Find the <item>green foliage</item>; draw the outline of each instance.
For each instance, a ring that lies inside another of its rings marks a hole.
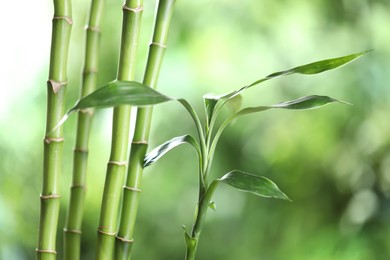
[[[190,135],[186,135],[182,136],[176,137],[164,143],[157,147],[146,156],[144,162],[143,166],[146,167],[151,165],[161,158],[161,157],[172,149],[182,144],[186,143],[192,145],[195,149],[198,155],[200,156],[200,149],[198,144],[196,140]]]
[[[172,100],[172,99],[158,92],[153,89],[142,84],[134,81],[120,81],[116,80],[109,83],[86,97],[81,99],[72,109],[70,112],[75,110],[89,108],[93,107],[96,108],[103,108],[112,107],[129,104],[135,106],[153,105],[165,102]]]
[[[249,192],[261,197],[270,198],[274,198],[288,200],[290,199],[282,192],[280,190],[275,183],[265,177],[253,175],[242,171],[236,170],[228,173],[216,181],[218,181],[229,185],[237,189],[244,191]]]
[[[353,103],[353,107],[333,105],[321,110],[297,113],[274,110],[233,121],[221,136],[211,171],[211,180],[233,169],[240,169],[270,178],[294,199],[294,204],[259,198],[235,191],[221,184],[213,198],[218,205],[217,212],[209,211],[198,249],[198,259],[266,259],[275,260],[287,257],[293,260],[354,259],[388,259],[390,255],[389,241],[390,227],[388,221],[390,184],[388,180],[390,132],[387,113],[390,109],[389,67],[390,51],[387,44],[390,40],[385,24],[390,24],[390,2],[385,0],[355,1],[322,0],[316,1],[242,1],[239,6],[230,1],[180,1],[175,12],[173,28],[160,77],[160,91],[173,96],[184,97],[201,112],[199,97],[206,92],[224,93],[258,78],[259,72],[269,73],[294,66],[300,62],[309,63],[313,57],[324,58],[366,48],[375,48],[375,52],[361,60],[334,73],[316,77],[283,77],[275,81],[268,81],[263,89],[254,88],[243,96],[246,105],[272,104],[313,93],[345,99]],[[3,41],[2,78],[3,92],[0,113],[1,134],[0,139],[0,185],[1,259],[33,259],[35,254],[39,208],[37,197],[42,184],[40,180],[42,149],[38,149],[43,136],[43,113],[46,109],[47,51],[47,34],[51,12],[46,2],[26,2],[25,8],[18,9],[16,2],[10,1],[5,4],[8,11],[2,18],[3,24],[14,24],[7,29],[14,32],[12,40]],[[144,171],[142,186],[142,205],[139,211],[133,259],[182,259],[182,231],[176,224],[184,223],[191,228],[196,191],[194,151],[184,145]],[[87,206],[83,222],[82,259],[94,259],[101,197],[106,171],[112,110],[95,112],[91,141],[86,198]],[[123,1],[105,5],[101,31],[102,48],[99,53],[100,69],[96,85],[100,86],[116,78]],[[68,68],[67,107],[71,107],[79,94],[80,75],[83,65],[84,23],[88,6],[85,2],[73,2],[74,19]],[[150,145],[151,149],[172,137],[190,133],[195,139],[197,134],[190,130],[193,124],[175,104],[171,103],[154,108]],[[68,199],[76,117],[72,116],[64,127],[64,151],[61,207],[58,234],[62,232]],[[156,1],[145,0],[139,57],[146,56],[155,9],[150,8]],[[33,9],[41,19],[34,19],[27,34],[36,40],[27,43],[23,22]],[[136,79],[141,79],[145,63],[137,62]],[[195,16],[188,15],[188,10],[203,10]],[[58,250],[57,259],[63,258],[63,250]],[[220,115],[227,115],[230,111],[223,109]],[[19,10],[18,16],[11,10]]]
[[[243,115],[260,112],[273,108],[296,110],[302,110],[315,109],[334,102],[346,103],[327,96],[312,95],[268,106],[249,107],[239,110],[238,106],[241,102],[235,100],[243,91],[270,79],[285,75],[297,74],[316,74],[339,67],[361,56],[367,52],[361,52],[351,55],[315,62],[280,72],[273,73],[266,77],[227,94],[216,96],[204,95],[204,105],[206,116],[206,124],[203,128],[195,109],[183,98],[176,99],[167,96],[143,84],[131,81],[115,81],[108,84],[80,100],[67,114],[78,109],[87,108],[113,107],[126,104],[136,106],[153,105],[174,100],[182,104],[193,119],[199,138],[197,142],[191,135],[176,137],[160,145],[144,158],[144,167],[153,163],[175,147],[183,143],[187,143],[193,146],[198,153],[199,185],[199,198],[198,205],[195,215],[195,221],[190,238],[185,234],[187,249],[186,259],[194,259],[200,233],[202,229],[205,216],[218,182],[222,182],[241,190],[253,193],[259,196],[268,198],[289,199],[274,183],[267,178],[249,174],[239,171],[233,171],[214,181],[209,185],[208,175],[212,164],[217,143],[223,131],[233,119]],[[234,110],[238,110],[225,120],[217,129],[213,137],[213,130],[215,122],[221,108],[230,101]]]

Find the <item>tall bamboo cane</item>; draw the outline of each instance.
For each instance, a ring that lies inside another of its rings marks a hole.
[[[49,76],[48,83],[47,112],[46,132],[44,140],[43,181],[42,195],[40,195],[41,201],[39,232],[38,245],[36,250],[37,254],[37,259],[56,259],[56,238],[60,200],[60,182],[62,162],[63,134],[63,130],[61,126],[53,132],[52,130],[60,120],[64,113],[67,78],[67,62],[72,23],[71,10],[71,0],[54,0],[54,12],[52,30],[51,50]]]
[[[131,251],[135,223],[139,201],[140,190],[143,167],[142,167],[148,143],[152,113],[152,107],[140,108],[137,111],[136,126],[129,159],[128,177],[124,189],[124,196],[122,206],[122,211],[119,230],[116,242],[115,259],[129,259]],[[143,83],[156,89],[161,64],[166,47],[168,31],[173,11],[173,7],[175,0],[160,0],[158,6],[153,37],[149,49],[149,53]]]
[[[80,250],[82,221],[84,208],[86,184],[88,153],[88,147],[90,131],[90,127],[92,118],[92,110],[83,110],[78,112],[78,118],[76,138],[76,142],[74,150],[74,160],[72,182],[70,197],[69,207],[64,230],[64,259],[69,259],[76,260],[80,258]],[[104,6],[104,0],[92,0],[88,25],[86,28],[86,38],[85,61],[83,73],[83,79],[81,91],[81,98],[92,92],[96,87],[100,41],[100,22]]]
[[[124,183],[124,179],[126,170],[126,160],[129,146],[130,118],[131,109],[129,105],[114,108],[112,135],[111,155],[108,164],[104,190],[103,194],[98,232],[97,255],[96,259],[112,259],[114,251],[115,237],[117,230],[117,224],[118,214],[121,196],[121,189]],[[118,70],[118,80],[133,80],[134,77],[136,53],[143,10],[143,0],[127,0],[123,8],[123,17],[121,47]]]

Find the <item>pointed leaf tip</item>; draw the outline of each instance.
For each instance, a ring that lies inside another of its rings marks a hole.
[[[277,185],[267,178],[260,176],[250,174],[239,170],[235,170],[230,172],[226,174],[218,180],[233,187],[243,191],[249,192],[261,197],[282,199],[291,201],[278,187]]]
[[[300,66],[294,68],[286,71],[285,75],[296,73],[309,75],[314,74],[316,74],[337,68],[342,66],[356,59],[372,50],[368,50],[370,51],[365,51],[336,58],[328,59],[315,62]]]

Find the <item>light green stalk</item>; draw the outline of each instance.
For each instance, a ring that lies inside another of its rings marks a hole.
[[[92,118],[92,110],[82,110],[78,112],[78,118],[76,138],[76,142],[74,150],[73,174],[69,205],[64,232],[64,259],[70,259],[75,260],[80,259],[80,248],[82,228],[82,221],[84,208],[88,157],[88,147],[90,131],[90,127]],[[92,0],[88,25],[86,28],[86,38],[85,61],[83,73],[83,79],[81,91],[81,98],[95,90],[98,70],[98,62],[100,42],[100,23],[104,5],[104,0]]]
[[[117,236],[115,252],[115,259],[129,259],[132,247],[134,230],[141,189],[140,190],[143,168],[143,162],[146,152],[148,143],[152,113],[152,107],[146,108],[138,108],[136,122],[136,126],[129,159],[129,164],[127,180],[124,189],[124,193],[119,231]],[[156,88],[161,65],[166,46],[168,31],[173,11],[173,6],[176,0],[160,0],[158,5],[155,23],[154,33],[149,48],[149,53],[144,78],[143,83],[153,88]]]
[[[126,168],[126,160],[129,146],[130,118],[131,109],[129,106],[114,107],[113,120],[111,154],[108,164],[104,190],[103,194],[98,232],[97,254],[96,259],[113,259],[115,240],[115,236],[117,232],[117,223],[121,194],[121,188],[123,187]],[[118,70],[118,80],[125,80],[129,81],[134,79],[136,54],[143,8],[143,0],[127,0],[123,8],[123,16],[122,33],[120,54]]]
[[[37,259],[56,259],[56,238],[60,201],[60,182],[62,162],[63,134],[63,130],[61,126],[54,131],[51,131],[58,123],[64,114],[65,100],[67,80],[67,67],[68,53],[72,23],[71,12],[71,0],[54,0],[54,14],[53,19],[51,48],[49,78],[47,86],[48,87],[46,132],[44,140],[43,183],[43,187],[41,196],[41,203],[38,245],[36,250],[37,254]]]

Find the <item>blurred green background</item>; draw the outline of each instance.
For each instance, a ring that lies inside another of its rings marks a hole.
[[[217,178],[233,168],[265,176],[275,181],[294,202],[262,199],[221,185],[215,196],[217,210],[209,212],[198,250],[198,259],[222,259],[227,260],[276,259],[318,260],[329,259],[390,259],[390,88],[390,47],[390,2],[386,0],[289,0],[193,1],[177,0],[167,50],[160,77],[159,90],[173,96],[186,98],[202,113],[202,94],[228,92],[274,72],[318,60],[370,49],[375,50],[349,65],[317,76],[290,76],[267,82],[246,92],[243,101],[244,106],[270,104],[312,94],[328,95],[355,104],[351,106],[336,104],[317,110],[302,112],[274,110],[241,118],[226,130],[219,145],[212,172]],[[52,1],[45,0],[20,3],[9,1],[1,11],[0,74],[1,82],[0,109],[0,259],[33,259],[38,234],[39,196],[41,189],[43,140],[46,110],[46,89],[51,33]],[[145,170],[133,259],[183,259],[185,246],[181,225],[191,226],[197,194],[196,156],[191,148],[183,146],[169,154],[158,163]],[[110,146],[111,109],[97,111],[91,141],[87,196],[83,236],[83,259],[93,259],[101,198]],[[102,30],[102,41],[99,86],[116,78],[123,1],[107,1]],[[74,21],[69,63],[68,107],[74,104],[78,97],[83,59],[84,37],[89,1],[73,1]],[[193,132],[192,120],[177,103],[158,105],[155,110],[151,140],[151,148],[175,136]],[[68,202],[76,117],[72,117],[64,126],[65,138],[61,210],[58,233],[58,252],[61,260],[62,230]],[[155,1],[145,0],[137,79],[141,81],[152,29]]]

